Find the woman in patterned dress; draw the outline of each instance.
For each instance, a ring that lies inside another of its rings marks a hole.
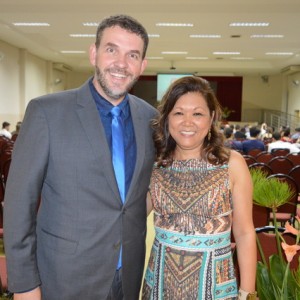
[[[159,118],[153,122],[155,142],[157,153],[149,190],[148,211],[154,210],[155,239],[152,248],[143,286],[142,300],[187,300],[244,299],[254,299],[256,267],[256,249],[255,232],[252,219],[252,181],[244,159],[238,152],[223,147],[223,137],[217,126],[221,112],[220,106],[208,82],[202,78],[190,76],[176,80],[169,88],[162,101]],[[239,270],[239,290],[236,279],[231,250],[231,234],[233,234],[236,245]],[[246,298],[249,292],[252,298]]]

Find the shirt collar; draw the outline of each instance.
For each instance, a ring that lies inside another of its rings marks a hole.
[[[104,115],[106,116],[110,114],[111,109],[114,107],[112,103],[107,100],[101,95],[98,92],[95,87],[93,83],[93,78],[91,78],[89,82],[89,86],[99,112]],[[127,93],[124,98],[118,105],[122,112],[125,118],[129,113],[129,107],[128,102],[129,100],[128,93]]]

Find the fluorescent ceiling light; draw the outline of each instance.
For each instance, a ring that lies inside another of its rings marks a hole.
[[[188,37],[193,38],[221,38],[221,35],[213,34],[192,34]]]
[[[163,51],[165,52],[161,52],[161,54],[188,54],[188,52],[184,51]]]
[[[236,60],[252,60],[255,58],[249,57],[232,57],[229,59]]]
[[[50,24],[49,23],[35,22],[17,22],[12,24],[15,26],[32,26],[41,27],[50,26]]]
[[[158,38],[161,36],[158,34],[148,34],[148,37],[153,38]]]
[[[156,23],[156,26],[165,27],[193,27],[194,25],[190,23]]]
[[[100,24],[99,23],[93,22],[86,22],[82,23],[84,25],[82,26],[92,27],[96,27]]]
[[[93,38],[97,35],[95,34],[71,34],[68,36],[78,38],[85,38],[85,37],[89,38],[93,37]]]
[[[292,52],[267,52],[264,54],[269,55],[283,56],[287,56],[295,54]]]
[[[191,60],[206,60],[209,58],[207,57],[186,57],[186,59]]]
[[[60,51],[61,53],[66,54],[77,54],[86,53],[86,51],[74,50],[64,50]]]
[[[275,35],[274,33],[274,35],[268,34],[253,34],[255,35],[251,35],[250,38],[282,38],[285,36],[283,35],[278,35],[280,34]]]
[[[229,26],[236,27],[265,27],[269,26],[269,23],[267,22],[232,22],[234,23],[230,23]]]
[[[217,51],[212,53],[215,55],[240,55],[240,52],[225,52]]]
[[[161,60],[164,58],[162,57],[146,57],[146,59],[151,60]]]

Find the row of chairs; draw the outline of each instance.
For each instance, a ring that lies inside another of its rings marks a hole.
[[[273,173],[278,173],[289,174],[290,171],[296,166],[300,165],[300,163],[294,162],[289,158],[286,156],[281,156],[271,157],[267,159],[259,159],[259,157],[256,158],[248,155],[243,156],[248,166],[249,166],[255,163],[262,163],[266,164],[272,169]]]
[[[293,167],[289,174],[277,173],[273,173],[273,171],[267,164],[261,163],[255,163],[249,166],[249,170],[254,169],[260,169],[266,174],[267,178],[275,178],[282,182],[286,182],[290,188],[293,192],[293,196],[289,202],[277,208],[276,217],[277,221],[281,223],[282,226],[284,226],[285,222],[288,221],[293,224],[297,215],[300,217],[300,210],[298,207],[300,196],[299,198],[300,186],[300,165]],[[268,225],[274,221],[273,215],[270,209],[265,208],[254,204],[253,207],[253,219],[255,227],[262,227]]]
[[[290,153],[289,150],[284,148],[281,149],[277,148],[279,149],[274,149],[270,152],[266,151],[262,151],[261,149],[252,149],[246,154],[242,154],[245,155],[250,156],[254,158],[258,162],[264,162],[266,163],[275,157],[280,156],[284,156],[286,157],[296,165],[296,164],[300,164],[300,152],[298,153]]]

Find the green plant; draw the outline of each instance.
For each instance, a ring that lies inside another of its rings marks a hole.
[[[223,120],[227,120],[227,119],[231,114],[231,113],[235,112],[235,111],[226,106],[222,108],[222,118]]]
[[[267,263],[258,238],[257,241],[258,247],[263,261],[257,263],[257,279],[256,277],[258,295],[260,300],[300,300],[300,265],[295,272],[290,269],[290,264],[296,252],[300,250],[299,240],[300,238],[300,232],[288,223],[286,223],[284,233],[279,232],[276,220],[276,211],[278,207],[289,201],[293,194],[287,183],[282,182],[275,178],[269,179],[261,170],[251,170],[251,174],[253,183],[253,195],[254,203],[271,209],[274,217],[274,222],[277,247],[277,253],[275,253],[269,257],[269,264]],[[296,235],[296,243],[293,245],[288,245],[285,241],[284,234],[288,232]],[[297,216],[298,229],[300,224],[300,220]],[[285,254],[287,262],[284,259],[283,253]]]

